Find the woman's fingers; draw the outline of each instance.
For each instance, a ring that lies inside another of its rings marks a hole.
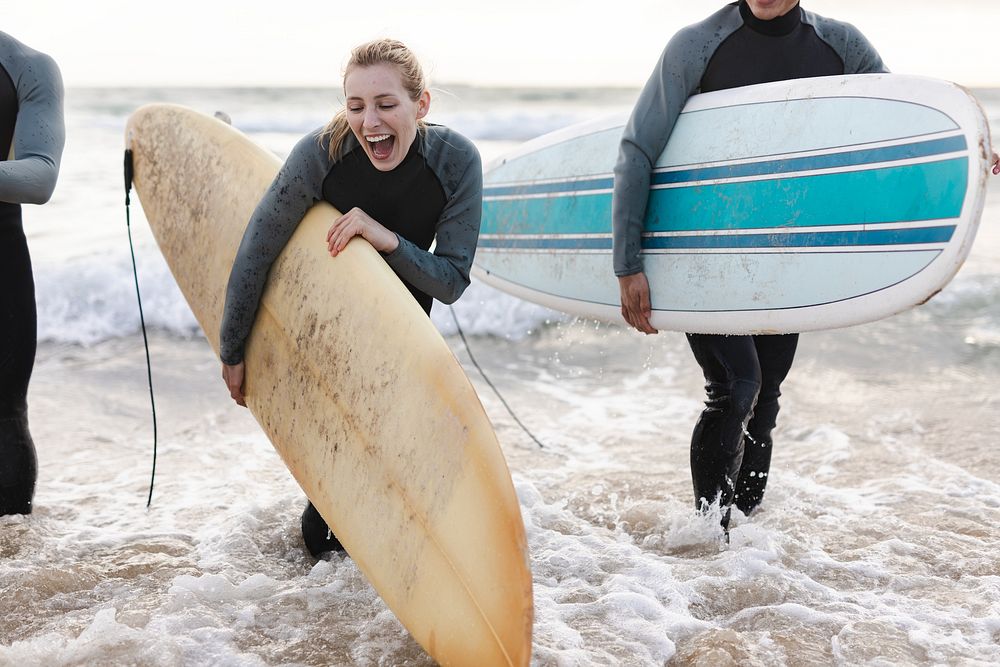
[[[245,373],[245,365],[243,361],[238,364],[232,365],[223,364],[222,375],[233,399],[237,404],[246,407],[245,396],[243,392],[243,388]]]
[[[334,256],[340,252],[353,237],[359,235],[364,236],[363,217],[365,215],[361,209],[353,208],[346,214],[340,217],[331,227],[327,235],[328,251]]]
[[[327,243],[330,254],[334,257],[345,248],[354,236],[360,236],[367,240],[377,251],[385,253],[392,253],[398,248],[399,242],[397,235],[372,218],[360,208],[354,208],[334,222],[327,234]]]

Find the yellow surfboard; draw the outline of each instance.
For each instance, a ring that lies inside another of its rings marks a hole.
[[[271,270],[246,353],[246,403],[291,472],[389,608],[430,655],[442,665],[529,665],[533,614],[532,586],[523,521],[507,466],[487,416],[463,370],[425,313],[373,248],[357,237],[334,259],[327,252],[326,233],[338,212],[322,202],[311,208]],[[143,107],[130,116],[125,145],[133,151],[135,187],[149,223],[176,280],[216,353],[228,275],[251,212],[280,167],[280,160],[225,123],[181,106],[158,104]]]

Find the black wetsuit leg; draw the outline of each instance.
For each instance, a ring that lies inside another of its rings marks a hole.
[[[765,453],[754,450],[747,462],[746,476],[752,471],[763,472],[765,481],[770,458],[770,432],[773,428],[778,408],[779,386],[791,366],[797,343],[797,334],[782,336],[733,336],[698,334],[687,334],[688,342],[705,376],[707,397],[706,405],[695,427],[691,444],[691,464],[696,506],[700,510],[718,499],[722,508],[727,508],[733,503],[744,462],[744,434],[752,420],[761,397],[766,393],[756,433],[768,442]],[[723,525],[728,526],[728,512],[724,510]],[[758,493],[764,493],[762,484]]]
[[[36,313],[33,278],[28,248],[21,223],[20,206],[0,202],[0,284],[3,288],[0,292],[0,515],[30,513],[37,474],[36,451],[28,430],[27,411],[27,391],[36,352]]]
[[[788,374],[797,348],[798,334],[776,336],[754,336],[755,345],[762,376],[761,385],[753,415],[747,427],[744,449],[734,500],[736,506],[745,514],[752,512],[761,502],[769,475],[772,446],[771,432],[775,426],[779,409],[780,386]]]
[[[319,558],[323,553],[331,551],[344,551],[343,547],[314,506],[310,500],[301,517],[301,528],[304,541],[308,550],[314,557]]]

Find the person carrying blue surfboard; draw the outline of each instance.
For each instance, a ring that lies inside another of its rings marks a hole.
[[[629,325],[644,333],[653,334],[649,285],[642,266],[643,233],[652,169],[667,142],[683,106],[691,95],[749,85],[808,77],[887,72],[879,54],[856,27],[802,10],[797,0],[742,0],[729,4],[701,22],[681,30],[669,41],[635,106],[622,136],[616,167],[612,209],[614,271],[619,280],[623,316]],[[694,429],[690,453],[696,507],[703,511],[718,502],[724,528],[727,532],[732,504],[747,515],[760,505],[769,476],[773,430],[779,408],[780,387],[792,365],[799,335],[716,335],[687,333],[687,340],[706,378],[707,403]],[[993,153],[990,170],[1000,174],[1000,159]],[[752,126],[736,131],[754,132]]]
[[[741,86],[798,78],[888,71],[878,53],[856,27],[802,10],[797,0],[741,0],[728,5],[697,24],[682,29],[668,43],[638,100],[622,136],[615,172],[613,203],[614,270],[620,284],[622,313],[627,323],[643,333],[653,334],[649,285],[642,266],[642,237],[652,168],[667,142],[681,109],[691,95]],[[780,387],[793,362],[799,335],[716,335],[689,333],[686,338],[706,378],[707,403],[693,431],[690,456],[696,507],[704,512],[716,501],[721,508],[723,529],[728,530],[731,504],[749,515],[761,502],[769,474],[772,445],[771,435],[779,408]]]
[[[37,474],[36,451],[28,428],[27,390],[34,363],[37,339],[34,282],[28,247],[22,225],[21,204],[42,204],[49,200],[55,188],[65,139],[63,112],[63,85],[59,68],[51,57],[28,47],[0,31],[0,280],[5,288],[0,293],[0,514],[29,514],[32,510]]]
[[[343,74],[346,105],[325,127],[317,128],[298,142],[253,213],[239,249],[229,279],[220,335],[220,356],[223,363],[223,377],[235,402],[244,406],[244,347],[254,322],[269,269],[310,207],[325,200],[344,213],[331,227],[325,240],[333,261],[355,235],[365,238],[381,255],[429,316],[434,298],[447,304],[456,301],[470,283],[469,275],[478,241],[482,210],[482,167],[478,151],[469,139],[446,127],[423,122],[431,103],[420,64],[410,50],[397,40],[381,39],[355,47]],[[302,516],[302,532],[307,547],[313,556],[342,547],[311,502]]]

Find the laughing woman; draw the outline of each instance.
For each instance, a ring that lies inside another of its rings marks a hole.
[[[220,337],[224,379],[235,402],[244,406],[244,347],[252,327],[269,270],[308,209],[317,201],[327,201],[344,214],[332,224],[326,239],[332,262],[354,236],[363,236],[382,256],[429,316],[433,299],[452,304],[466,289],[478,238],[481,216],[482,172],[479,154],[471,142],[451,129],[423,122],[431,104],[420,65],[410,50],[399,41],[380,39],[354,48],[343,78],[346,106],[326,125],[300,139],[253,213],[237,254],[229,280]],[[301,518],[305,545],[314,556],[342,547],[310,502]]]

